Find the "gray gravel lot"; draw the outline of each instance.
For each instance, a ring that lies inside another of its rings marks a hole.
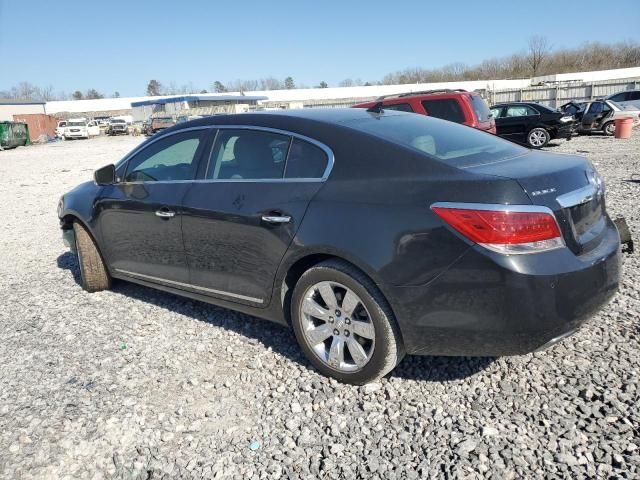
[[[62,245],[55,210],[59,195],[90,176],[96,167],[115,161],[142,140],[138,137],[117,137],[58,143],[0,152],[0,217],[4,221],[0,241],[0,478],[357,478],[463,477],[468,478],[640,478],[640,254],[624,257],[624,286],[611,303],[577,334],[547,351],[526,356],[494,359],[409,357],[383,382],[360,387],[343,385],[318,375],[300,353],[290,330],[224,309],[121,282],[108,292],[87,295],[78,284],[77,260]],[[640,173],[640,130],[626,142],[600,136],[582,137],[552,146],[548,150],[585,153],[596,163],[607,183],[609,212],[625,215],[635,236],[640,230],[640,184],[626,182],[632,172]]]

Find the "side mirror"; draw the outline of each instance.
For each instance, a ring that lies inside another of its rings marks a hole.
[[[94,173],[94,180],[96,184],[101,185],[110,185],[116,182],[115,165],[111,164],[98,169]]]

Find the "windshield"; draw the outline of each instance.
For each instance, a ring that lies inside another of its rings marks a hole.
[[[111,123],[121,123],[119,124],[125,123],[125,121],[120,119],[113,119],[112,118]]]
[[[65,125],[68,126],[86,126],[86,123],[84,122],[69,122]]]
[[[395,112],[393,114],[377,115],[372,114],[370,118],[353,120],[344,123],[344,125],[366,133],[374,135],[404,146],[420,151],[428,156],[451,166],[463,168],[495,162],[526,153],[527,149],[488,133],[482,132],[473,128],[421,115]]]

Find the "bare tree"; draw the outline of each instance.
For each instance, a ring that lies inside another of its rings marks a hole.
[[[527,58],[531,71],[531,76],[535,77],[538,73],[542,64],[547,58],[551,52],[551,45],[546,37],[538,35],[530,37],[528,44],[528,54]]]
[[[267,77],[260,80],[260,90],[279,90],[284,88],[283,82],[273,77]]]
[[[153,79],[148,82],[146,92],[147,90],[147,95],[152,96],[157,96],[161,94],[162,86],[160,82],[154,79]]]

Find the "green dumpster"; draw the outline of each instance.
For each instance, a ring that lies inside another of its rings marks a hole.
[[[30,140],[27,123],[3,121],[0,124],[0,149],[14,148],[18,146],[30,145]]]

